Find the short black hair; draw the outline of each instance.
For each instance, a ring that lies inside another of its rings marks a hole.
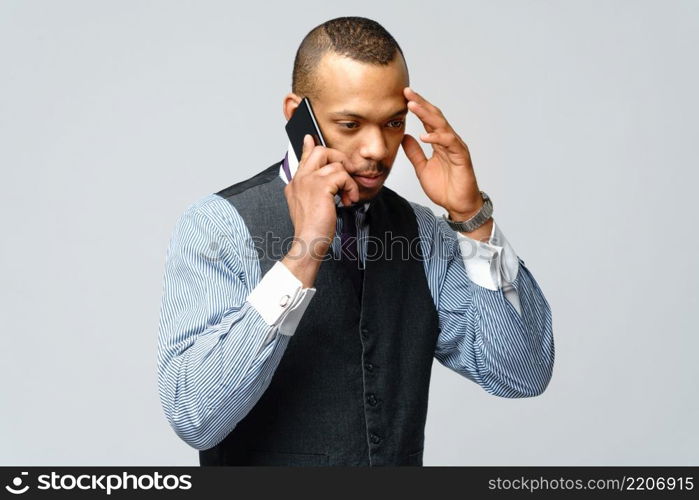
[[[325,54],[331,52],[348,57],[361,62],[380,65],[388,65],[399,53],[405,62],[402,50],[399,45],[390,33],[376,21],[362,17],[351,16],[331,19],[313,28],[303,39],[296,53],[292,76],[292,92],[301,97],[318,95],[319,90],[314,71]]]

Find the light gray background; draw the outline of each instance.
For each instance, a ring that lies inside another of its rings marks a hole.
[[[156,384],[156,342],[165,253],[176,218],[194,200],[246,178],[283,157],[286,146],[281,98],[290,90],[293,57],[303,36],[317,24],[336,16],[359,15],[376,19],[394,35],[406,54],[412,86],[440,108],[471,150],[479,185],[493,197],[496,220],[536,278],[552,307],[556,355],[553,379],[543,396],[525,399],[501,399],[435,362],[426,434],[425,465],[682,465],[699,463],[697,299],[696,171],[699,1],[606,1],[316,2],[130,1],[16,1],[0,1],[0,204],[1,229],[0,465],[197,465],[197,453],[174,434],[161,411]],[[423,193],[401,149],[387,185],[412,200],[433,206]],[[423,129],[411,113],[407,132],[418,135]]]

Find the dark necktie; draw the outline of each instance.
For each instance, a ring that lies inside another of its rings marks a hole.
[[[340,260],[344,265],[355,288],[358,297],[361,302],[361,295],[363,279],[363,270],[360,266],[360,262],[358,256],[358,248],[356,224],[355,218],[357,210],[361,208],[362,204],[346,207],[337,207],[338,216],[342,217],[341,246],[341,253]]]

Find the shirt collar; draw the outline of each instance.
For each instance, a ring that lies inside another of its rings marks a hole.
[[[280,164],[279,175],[286,185],[289,181],[285,167],[285,162],[288,169],[288,174],[292,179],[298,168],[298,161],[291,142],[289,140],[287,151],[281,165]],[[334,198],[335,202],[338,207],[343,207],[340,195],[336,194]],[[362,211],[367,211],[371,202],[365,202]]]

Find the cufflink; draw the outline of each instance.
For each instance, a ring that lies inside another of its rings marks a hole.
[[[282,307],[286,307],[287,306],[289,302],[291,297],[289,295],[285,295],[281,298],[280,302],[280,306]]]

